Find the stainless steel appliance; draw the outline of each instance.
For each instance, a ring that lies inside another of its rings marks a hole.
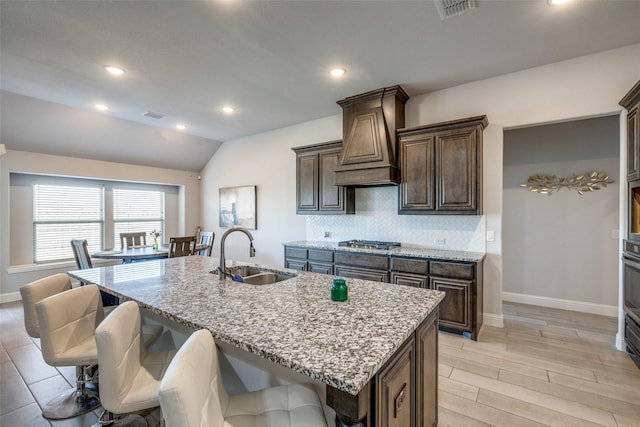
[[[402,243],[398,242],[370,241],[365,240],[350,240],[344,241],[338,243],[339,246],[346,247],[360,248],[371,249],[376,249],[387,250],[400,247]]]
[[[624,245],[623,259],[624,267],[624,275],[623,280],[624,284],[623,295],[625,318],[625,342],[628,352],[636,364],[640,367],[640,242],[625,240]]]

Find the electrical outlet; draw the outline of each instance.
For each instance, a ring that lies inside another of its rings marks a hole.
[[[494,242],[495,240],[495,231],[491,230],[488,230],[486,233],[486,241],[490,242]]]
[[[324,238],[330,238],[331,236],[331,232],[329,231],[325,231],[324,234]]]
[[[444,238],[436,238],[435,240],[435,244],[438,246],[445,246],[446,242],[446,239]]]

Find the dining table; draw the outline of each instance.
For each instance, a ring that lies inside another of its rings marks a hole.
[[[154,249],[152,245],[133,246],[124,248],[113,248],[95,252],[90,255],[93,258],[116,260],[121,260],[125,263],[130,263],[134,261],[168,258],[169,250],[169,244],[163,244]],[[206,245],[197,244],[195,248],[196,253],[201,250],[206,248]]]

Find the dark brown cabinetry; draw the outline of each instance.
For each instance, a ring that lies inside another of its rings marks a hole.
[[[376,378],[377,402],[382,403],[377,406],[376,423],[378,427],[404,427],[415,426],[414,414],[416,401],[415,396],[415,340],[413,335],[396,353],[383,369],[379,373]]]
[[[301,214],[355,214],[355,188],[339,187],[335,185],[335,173],[338,163],[342,145],[341,141],[333,141],[326,143],[304,147],[292,148],[296,155],[296,213]]]
[[[445,291],[445,297],[440,306],[440,327],[467,334],[476,341],[483,319],[483,295],[482,272],[482,263],[467,263],[443,261],[430,261],[430,289]]]
[[[303,271],[308,271],[316,273],[334,275],[333,262],[334,250],[310,249],[286,246],[285,249],[285,268]]]
[[[436,214],[441,213],[478,215],[482,213],[482,132],[488,123],[486,116],[481,116],[414,128],[398,130],[399,148],[399,162],[402,179],[399,188],[399,214]]]
[[[627,177],[628,181],[634,181],[640,179],[640,100],[640,81],[633,87],[620,102],[620,105],[624,107],[627,111]]]
[[[335,263],[334,270],[336,275],[344,277],[383,282],[389,282],[389,260],[388,256],[375,255],[369,254],[335,251]]]
[[[429,278],[428,274],[429,270],[429,262],[425,259],[421,259],[401,257],[391,257],[391,264],[390,281],[391,283],[411,286],[425,288],[429,288]]]

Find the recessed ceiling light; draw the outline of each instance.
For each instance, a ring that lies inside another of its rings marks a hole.
[[[224,106],[222,109],[222,111],[228,114],[232,113],[234,112],[234,108],[230,106]]]
[[[552,6],[560,5],[563,4],[571,2],[573,0],[548,0],[548,4]]]
[[[104,69],[111,74],[116,75],[122,75],[126,72],[123,69],[115,66],[105,66]]]
[[[333,77],[342,77],[346,72],[346,70],[342,68],[335,68],[331,70],[330,73]]]
[[[101,111],[105,111],[109,109],[110,108],[106,105],[102,104],[95,104],[95,108]]]
[[[181,123],[177,123],[175,127],[179,130],[184,130],[186,129],[186,125]]]

